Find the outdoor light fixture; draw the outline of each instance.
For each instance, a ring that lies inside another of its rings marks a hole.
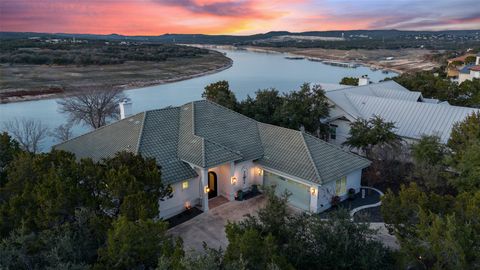
[[[263,174],[263,170],[261,168],[257,168],[257,173],[258,175],[262,175]]]
[[[209,193],[210,189],[208,186],[205,186],[204,189],[204,193]]]
[[[311,195],[315,196],[317,192],[316,188],[315,187],[311,187],[310,190]]]
[[[186,201],[185,204],[185,209],[189,210],[190,208],[191,210],[191,206],[190,201]]]
[[[237,178],[234,176],[232,176],[231,179],[231,183],[232,185],[236,185],[237,183]]]

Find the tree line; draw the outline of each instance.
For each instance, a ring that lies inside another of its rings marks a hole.
[[[204,91],[202,97],[252,118],[258,121],[293,129],[306,131],[319,137],[325,136],[328,132],[327,126],[318,120],[328,118],[330,106],[323,90],[320,86],[305,83],[297,90],[282,94],[277,90],[273,88],[267,89],[262,89],[255,92],[255,97],[248,96],[245,100],[238,102],[227,81],[219,81],[206,86]]]
[[[57,43],[48,43],[43,40],[15,39],[2,39],[0,46],[0,63],[19,64],[48,65],[52,64],[59,65],[96,65],[121,64],[127,61],[150,61],[154,62],[165,61],[168,59],[198,57],[209,53],[208,50],[199,48],[169,44],[141,43],[131,43],[125,44],[115,41],[89,40],[83,43],[71,43],[67,42]]]

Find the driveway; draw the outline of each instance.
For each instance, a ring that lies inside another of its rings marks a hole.
[[[266,199],[263,194],[245,201],[233,201],[222,204],[185,222],[170,229],[168,233],[174,236],[180,236],[183,240],[185,251],[192,253],[202,253],[203,249],[203,241],[211,248],[222,248],[224,251],[228,244],[225,231],[225,226],[228,221],[239,221],[245,218],[246,214],[256,215],[257,211],[266,204]],[[384,223],[371,223],[370,228],[378,230],[377,239],[381,241],[385,245],[395,250],[398,249],[398,244],[394,236],[389,235]],[[299,213],[300,210],[289,206],[290,211]]]
[[[233,201],[225,203],[197,216],[192,219],[170,229],[168,233],[175,236],[179,236],[183,239],[185,251],[196,253],[203,251],[203,242],[207,243],[209,247],[218,249],[220,247],[225,250],[228,244],[224,228],[228,221],[240,221],[248,214],[255,215],[259,208],[263,207],[266,201],[265,196],[261,195],[245,201]]]

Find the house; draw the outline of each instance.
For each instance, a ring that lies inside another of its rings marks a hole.
[[[439,136],[442,143],[447,143],[454,124],[463,120],[478,109],[450,105],[446,102],[441,102],[436,99],[424,98],[420,92],[411,91],[392,80],[373,84],[368,83],[355,87],[343,85],[320,84],[324,89],[329,102],[332,106],[329,118],[325,120],[330,126],[330,137],[329,142],[340,145],[349,137],[350,124],[358,119],[369,119],[374,116],[378,116],[389,122],[394,122],[396,127],[396,133],[407,142],[413,142],[419,139],[424,135],[434,135]]]
[[[447,60],[447,64],[446,71],[448,77],[459,77],[459,71],[462,70],[465,66],[465,62],[467,58],[475,57],[475,54],[469,53],[464,55],[453,58]]]
[[[478,55],[477,53],[475,64],[469,65],[464,66],[459,72],[458,79],[458,83],[460,84],[465,81],[467,80],[480,79],[480,52]]]
[[[162,179],[173,187],[173,197],[159,202],[160,214],[161,218],[167,218],[182,212],[186,207],[198,205],[206,212],[209,208],[209,200],[219,195],[233,201],[238,190],[247,190],[253,185],[276,185],[276,192],[283,193],[287,189],[291,194],[289,200],[290,204],[303,210],[316,213],[329,208],[332,198],[337,195],[345,200],[348,189],[360,190],[361,170],[371,164],[368,160],[305,133],[259,122],[214,103],[204,100],[200,100],[180,106],[142,112],[55,146],[54,148],[75,153],[78,158],[90,157],[96,160],[111,156],[120,151],[127,151],[155,158],[162,173]]]

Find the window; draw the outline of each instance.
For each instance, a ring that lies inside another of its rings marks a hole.
[[[182,189],[184,190],[189,188],[189,182],[187,181],[183,181],[182,184]]]
[[[341,196],[345,194],[346,192],[346,178],[345,176],[340,179],[336,181],[336,195]]]
[[[330,139],[335,140],[336,140],[336,130],[338,126],[333,124],[330,124],[329,128],[330,138]]]

